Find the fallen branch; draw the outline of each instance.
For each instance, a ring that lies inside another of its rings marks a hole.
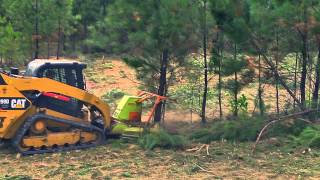
[[[202,145],[196,152],[200,152],[203,148],[204,146],[205,148],[206,144]]]
[[[196,147],[191,149],[187,149],[186,152],[200,152],[205,146],[206,150],[206,153],[208,157],[210,155],[209,150],[210,145],[206,144],[204,144],[199,147]]]
[[[196,147],[195,148],[187,149],[186,152],[189,152],[196,151],[200,148]]]
[[[308,110],[292,114],[280,117],[278,119],[274,120],[271,121],[262,128],[256,140],[252,150],[252,153],[254,153],[256,149],[256,147],[260,140],[263,134],[267,129],[269,127],[274,124],[278,122],[287,120],[289,118],[296,117],[294,116],[299,116],[311,113],[312,112],[318,111],[314,109],[310,109],[312,110]],[[313,122],[303,119],[293,119],[296,120],[303,121],[308,123],[310,124]]]
[[[201,170],[204,172],[215,174],[214,173],[213,171],[209,171],[205,169],[197,164],[193,164],[196,166]]]

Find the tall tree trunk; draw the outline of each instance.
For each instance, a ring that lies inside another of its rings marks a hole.
[[[317,108],[318,106],[319,92],[320,76],[320,43],[318,43],[318,55],[315,71],[316,75],[315,80],[315,84],[313,93],[312,102],[312,106],[313,108]]]
[[[259,64],[258,81],[259,85],[258,90],[259,108],[260,114],[262,117],[264,114],[264,108],[262,96],[262,93],[263,89],[262,91],[261,75],[261,55],[259,54],[258,58]]]
[[[298,71],[297,73],[298,65],[298,52],[296,52],[295,64],[294,77],[294,93],[296,97],[297,95],[297,75]],[[294,100],[293,103],[293,107],[295,111],[296,106],[296,102]]]
[[[204,61],[204,86],[203,95],[202,106],[201,117],[201,121],[202,123],[206,123],[206,103],[207,99],[208,83],[208,72],[207,55],[207,23],[206,14],[207,4],[207,0],[204,0],[203,19],[204,23],[203,26],[203,43]]]
[[[59,59],[60,55],[60,47],[61,41],[60,43],[61,39],[61,20],[59,16],[58,23],[58,40],[57,44],[58,42],[57,47],[57,51],[56,58]]]
[[[234,116],[236,116],[237,118],[238,114],[238,80],[237,73],[235,70],[234,75],[235,86],[234,89],[235,87],[234,92],[234,104],[235,102]],[[237,59],[237,45],[238,44],[234,43],[234,60],[236,63]]]
[[[165,88],[164,96],[167,96],[169,87],[172,81],[173,81],[174,75],[174,68],[173,68],[169,71],[170,75],[170,76],[167,81]],[[167,103],[166,105],[166,100],[164,100],[162,104],[163,106],[162,113],[161,117],[163,121],[165,118],[166,107]]]
[[[48,34],[47,39],[47,57],[49,60],[50,56],[50,39]]]
[[[35,41],[36,39],[35,44],[35,52],[34,59],[38,59],[39,57],[39,22],[38,11],[39,11],[38,7],[39,9],[38,4],[38,0],[36,0],[35,4],[36,3],[35,11],[36,15],[35,24]]]
[[[191,101],[190,114],[191,124],[193,121],[193,114],[194,100],[194,87],[192,84],[191,89],[191,95],[192,93],[191,97]]]
[[[278,30],[276,30],[276,56],[275,60],[276,58],[276,62],[275,67],[277,72],[278,71],[279,55],[279,37]],[[279,103],[279,85],[278,78],[274,79],[276,80],[276,110],[278,117],[280,112]]]
[[[219,105],[219,109],[220,119],[224,118],[223,117],[222,102],[222,76],[221,69],[222,65],[223,53],[223,34],[222,36],[222,40],[220,48],[219,67],[218,65],[218,95]]]
[[[302,40],[302,69],[300,83],[300,87],[301,103],[304,108],[306,107],[305,101],[306,99],[306,86],[307,68],[307,62],[308,54],[307,56],[308,50],[308,42],[307,23],[308,23],[307,16],[307,10],[305,6],[304,9],[304,30],[300,31],[300,33]]]
[[[86,20],[84,20],[83,24],[84,32],[83,39],[87,39],[88,35],[88,24]],[[89,51],[89,50],[88,46],[84,43],[83,42],[82,48],[84,53],[88,53]]]
[[[305,108],[306,91],[305,93],[306,88],[306,84],[307,68],[307,39],[305,35],[302,40],[303,41],[302,56],[302,67],[300,83],[300,91],[301,103]]]
[[[110,0],[103,0],[101,1],[102,9],[102,15],[105,16],[106,14],[106,9],[109,2],[108,1]]]
[[[69,37],[71,38],[71,42],[72,54],[76,54],[76,44],[77,46],[76,42],[77,36],[74,34],[73,34]]]
[[[166,48],[162,53],[161,64],[160,75],[159,82],[158,95],[164,96],[165,95],[166,83],[167,79],[166,81],[167,68],[169,56],[169,52]],[[161,121],[162,114],[163,108],[163,102],[160,102],[155,112],[154,121],[158,123]]]
[[[62,44],[62,49],[63,51],[61,52],[66,52],[67,50],[66,37],[64,33],[62,31],[61,34],[62,40],[61,38]]]
[[[313,84],[312,85],[313,79],[312,78],[313,72],[313,60],[310,56],[310,53],[307,53],[308,64],[309,68],[308,66],[309,70],[308,68],[309,71],[308,76],[308,100],[309,104],[308,104],[311,108],[312,106],[312,95],[311,97],[313,90],[313,86],[312,88]],[[309,48],[309,45],[308,46]]]

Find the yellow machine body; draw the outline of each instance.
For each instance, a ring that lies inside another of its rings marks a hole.
[[[29,63],[26,73],[22,76],[17,72],[11,71],[11,73],[5,72],[0,70],[0,141],[9,141],[16,149],[19,152],[25,155],[87,148],[103,144],[109,135],[129,135],[138,134],[142,131],[141,126],[149,122],[157,106],[165,97],[146,92],[141,92],[136,96],[124,96],[111,119],[109,106],[97,97],[85,90],[85,84],[82,70],[87,66],[79,62],[66,60],[35,60]],[[151,110],[147,115],[146,121],[142,121],[142,102],[150,99],[155,97],[155,104]]]
[[[46,61],[43,63],[38,60],[32,63],[32,66],[38,65],[39,70],[59,73],[63,70],[66,70],[59,76],[69,78],[74,75],[75,79],[59,82],[54,76],[51,78],[43,77],[21,76],[4,72],[0,72],[0,141],[8,141],[20,152],[24,154],[33,154],[60,151],[85,148],[95,146],[104,143],[106,135],[111,129],[110,107],[97,97],[77,85],[82,84],[83,77],[81,68],[77,69],[79,64],[67,61],[57,64],[56,62]],[[77,78],[81,80],[77,82],[73,81]],[[69,109],[74,110],[74,113],[69,112]]]
[[[71,97],[78,99],[90,105],[90,106],[94,106],[103,114],[105,128],[109,128],[111,124],[109,107],[101,100],[97,97],[85,91],[47,78],[21,77],[11,77],[5,74],[1,74],[2,78],[8,85],[0,85],[0,96],[3,101],[8,98],[13,98],[23,100],[25,100],[24,104],[21,105],[21,110],[18,108],[14,110],[0,110],[0,115],[2,123],[0,130],[0,138],[8,139],[12,138],[21,123],[27,117],[32,115],[38,111],[27,98],[20,92],[27,91],[52,92],[65,95]],[[47,110],[46,113],[61,118],[84,123],[90,123],[86,120],[73,117],[57,112]],[[26,109],[25,108],[26,104],[31,104]],[[10,107],[13,102],[10,102]]]

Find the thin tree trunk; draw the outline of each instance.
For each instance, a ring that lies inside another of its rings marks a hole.
[[[84,32],[83,39],[87,39],[88,35],[88,24],[86,20],[85,19],[83,26],[84,30],[83,28]],[[82,48],[84,53],[88,53],[89,51],[89,49],[87,45],[85,44],[83,44]]]
[[[173,67],[170,71],[170,77],[167,82],[165,87],[165,91],[164,96],[167,96],[169,87],[171,83],[174,76],[174,69]],[[165,119],[166,105],[166,100],[164,100],[162,104],[163,106],[162,112],[162,116],[161,117],[163,121]],[[164,121],[163,122],[164,124]]]
[[[193,121],[193,114],[194,100],[194,87],[192,84],[191,90],[192,94],[191,99],[191,103],[190,112],[191,124]]]
[[[67,50],[66,37],[64,33],[62,31],[61,33],[62,41],[61,39],[62,43],[62,49],[63,51],[61,52],[66,52]]]
[[[237,118],[238,114],[238,81],[237,72],[235,72],[234,75],[235,86],[234,93],[234,104],[235,102],[234,116],[236,116]],[[237,59],[237,45],[235,42],[234,47],[234,60],[236,63]]]
[[[311,98],[312,93],[310,92],[313,92],[312,84],[313,78],[312,80],[313,66],[313,60],[314,59],[310,58],[310,53],[307,53],[309,67],[308,80],[308,91],[309,89],[308,98],[309,106],[312,107],[312,96]],[[309,45],[308,46],[309,48]]]
[[[263,116],[264,114],[263,100],[262,97],[262,90],[261,75],[261,57],[260,53],[258,57],[259,65],[258,76],[259,86],[258,93],[259,103],[259,107],[260,115]]]
[[[298,61],[298,52],[296,52],[295,66],[294,77],[294,93],[296,97],[297,95],[297,75]],[[294,100],[293,103],[293,107],[295,111],[296,106],[296,102]]]
[[[105,16],[107,11],[106,10],[107,6],[109,2],[108,1],[110,0],[102,0],[101,4],[103,8],[102,9],[102,15]]]
[[[35,41],[36,39],[35,44],[35,54],[34,59],[38,59],[39,57],[39,23],[38,10],[39,6],[38,8],[38,0],[36,0],[35,4],[36,3],[35,11],[36,15],[35,24]]]
[[[276,78],[276,110],[278,117],[280,112],[279,103],[279,85],[278,78]],[[277,30],[276,35],[276,66],[275,64],[276,71],[278,71],[279,55],[279,37],[277,29],[276,32]]]
[[[47,37],[47,57],[49,60],[50,56],[50,43],[49,34]]]
[[[72,35],[71,40],[72,38],[72,51],[75,55],[76,51],[76,44],[77,46],[76,39],[76,35]]]
[[[58,38],[57,51],[56,58],[59,59],[60,55],[60,47],[61,41],[60,43],[61,39],[61,20],[59,16],[58,23]]]
[[[300,83],[300,91],[301,103],[305,108],[306,91],[305,93],[306,84],[307,68],[307,52],[306,48],[307,48],[306,42],[306,38],[304,37],[302,41],[303,41],[302,56],[302,67]]]
[[[203,19],[204,23],[203,36],[203,43],[204,61],[204,88],[203,95],[202,106],[201,117],[201,121],[202,123],[206,123],[206,103],[207,99],[208,83],[208,72],[207,55],[207,29],[206,14],[207,2],[208,1],[204,0],[204,5],[203,14],[204,12]]]
[[[220,119],[224,118],[223,117],[222,104],[222,76],[221,69],[222,63],[223,53],[223,49],[224,48],[220,47],[220,52],[221,50],[220,55],[219,62],[218,73],[219,71],[218,76],[219,81],[218,84],[218,95],[219,105],[219,109]],[[223,44],[223,39],[222,41],[222,46]]]
[[[165,95],[166,83],[167,66],[168,64],[169,52],[166,48],[162,53],[161,64],[160,75],[159,82],[158,95],[163,96]],[[154,121],[158,123],[161,121],[161,118],[163,110],[163,103],[165,102],[160,102],[155,112]]]
[[[312,102],[312,107],[315,108],[318,106],[319,92],[320,76],[320,43],[318,43],[318,55],[317,62],[315,70],[316,76],[314,89],[313,93]]]
[[[308,37],[308,33],[306,32],[299,32],[301,33],[302,43],[302,69],[300,83],[300,87],[301,103],[304,108],[306,107],[305,101],[306,99],[306,86],[307,68],[307,53],[308,49],[307,45]],[[308,24],[307,15],[307,11],[305,6],[304,8],[304,30],[307,31],[307,22]]]
[[[162,104],[162,109],[161,116],[162,122],[163,124],[166,122],[164,122],[166,107],[166,100],[164,100]],[[168,88],[168,84],[166,84],[165,89],[164,95],[162,96],[167,96]]]

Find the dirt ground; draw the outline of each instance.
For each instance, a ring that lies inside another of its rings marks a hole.
[[[99,81],[95,82],[90,79],[87,79],[87,89],[91,90],[95,95],[100,96],[113,89],[120,89],[125,92],[129,94],[136,94],[138,91],[138,87],[140,83],[135,76],[136,74],[134,70],[126,65],[125,63],[118,59],[109,59],[105,60],[100,60],[94,63],[92,67],[87,70],[87,76],[93,75],[88,73],[94,73],[93,80],[95,77]]]
[[[119,141],[111,142],[107,145],[91,149],[78,151],[38,155],[22,157],[10,153],[10,150],[4,150],[0,151],[0,179],[109,179],[216,179],[316,179],[320,179],[320,152],[314,151],[304,154],[301,149],[294,152],[288,150],[271,147],[265,148],[271,145],[265,144],[260,146],[256,154],[251,154],[251,148],[252,144],[247,143],[237,144],[226,142],[216,142],[209,145],[208,150],[204,147],[200,149],[202,145],[198,144],[191,145],[187,150],[175,150],[156,149],[152,151],[143,150],[134,143],[127,143]]]

